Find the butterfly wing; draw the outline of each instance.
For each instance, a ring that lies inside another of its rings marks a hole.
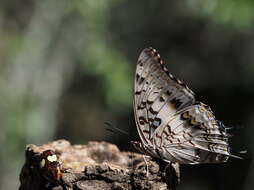
[[[164,126],[162,126],[155,132],[156,138],[153,139],[155,146],[161,148],[160,152],[162,157],[166,160],[171,157],[180,163],[187,164],[214,163],[226,162],[230,156],[237,157],[230,153],[230,148],[228,142],[229,135],[227,133],[225,128],[220,123],[216,121],[215,117],[210,108],[206,105],[202,103],[197,103],[197,104],[189,106],[182,110],[178,111],[170,121]],[[170,128],[171,132],[168,132],[168,128]]]
[[[238,157],[230,154],[228,140],[229,136],[224,128],[216,120],[210,108],[206,105],[202,103],[195,103],[194,93],[184,84],[169,73],[158,53],[152,48],[148,48],[143,50],[139,57],[136,71],[135,82],[134,113],[138,131],[144,147],[147,153],[152,156],[156,156],[166,161],[178,162],[184,164],[215,163],[226,162],[229,157]]]
[[[153,144],[152,140],[155,130],[161,126],[164,126],[164,123],[179,110],[194,103],[194,93],[184,84],[179,80],[169,73],[163,62],[160,58],[160,55],[152,48],[148,48],[143,50],[139,57],[136,72],[134,88],[135,92],[134,103],[134,111],[136,123],[139,135],[142,141],[145,145],[151,145]]]

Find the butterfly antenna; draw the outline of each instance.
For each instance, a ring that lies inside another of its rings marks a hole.
[[[112,133],[118,132],[118,133],[126,135],[129,139],[130,140],[131,140],[131,137],[128,132],[125,131],[119,128],[114,126],[110,123],[108,122],[104,122],[104,123],[106,126],[106,130]],[[134,158],[134,152],[131,151],[131,157],[130,159],[132,160],[130,166],[131,164],[130,168],[134,171],[134,163],[132,159]],[[131,147],[133,148],[132,145]],[[130,142],[132,141],[128,141]]]
[[[131,149],[136,150],[135,145],[134,147],[133,142],[136,142],[134,138],[130,136],[131,135],[127,132],[119,128],[114,126],[110,123],[109,122],[105,122],[103,123],[107,126],[106,129],[107,130],[113,133],[117,132],[121,134],[123,134],[127,136],[129,140],[128,142],[130,142],[132,146],[131,145]]]
[[[116,132],[120,133],[121,134],[128,135],[126,136],[130,137],[129,133],[119,128],[114,126],[110,123],[108,122],[104,122],[104,123],[106,126],[106,130],[107,130],[113,133]]]

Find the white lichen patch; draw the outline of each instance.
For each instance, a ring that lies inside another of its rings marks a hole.
[[[51,162],[57,161],[57,156],[55,155],[50,155],[52,156],[48,156],[47,159],[50,163]]]
[[[42,159],[40,163],[40,168],[43,168],[45,165],[45,159]]]

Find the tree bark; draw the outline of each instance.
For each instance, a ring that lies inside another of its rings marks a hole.
[[[175,188],[178,183],[179,169],[179,165],[164,167],[147,157],[145,163],[143,155],[130,152],[120,152],[116,145],[105,142],[90,142],[86,145],[71,145],[67,140],[57,140],[41,146],[32,145],[28,145],[26,149],[26,161],[21,171],[20,178],[21,184],[19,190],[66,189],[70,190],[75,189],[86,190],[115,189],[119,190],[138,189],[151,189],[155,190],[158,189],[162,190],[167,189],[171,190]]]

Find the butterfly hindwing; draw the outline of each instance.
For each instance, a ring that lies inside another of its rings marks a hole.
[[[185,163],[193,164],[200,163],[209,163],[222,162],[221,157],[225,162],[230,155],[228,148],[228,136],[226,132],[222,130],[215,118],[213,114],[207,106],[203,103],[199,103],[188,107],[183,111],[176,113],[173,119],[165,125],[171,127],[171,133],[167,133],[167,127],[162,127],[155,132],[156,138],[153,139],[156,146],[159,146],[163,151],[161,152],[174,152],[175,157],[179,159],[185,159]],[[159,138],[163,139],[162,144],[158,144]],[[167,157],[166,155],[162,157]]]

